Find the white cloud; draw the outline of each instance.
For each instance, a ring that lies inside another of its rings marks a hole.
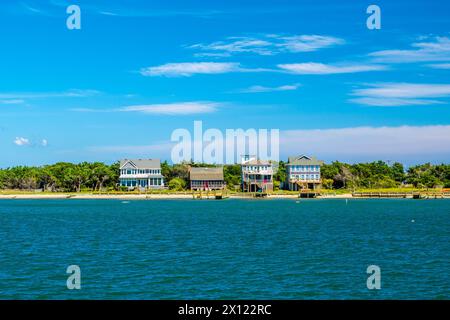
[[[440,64],[432,64],[426,66],[433,68],[434,69],[450,69],[450,63],[444,63]]]
[[[435,37],[431,38],[425,37],[430,40],[426,41],[415,42],[411,46],[415,49],[403,50],[396,49],[394,50],[383,50],[370,53],[369,56],[373,57],[375,62],[402,63],[437,61],[450,61],[450,38],[446,37]],[[424,40],[424,38],[420,39]]]
[[[412,99],[390,98],[378,98],[365,97],[361,98],[350,99],[350,102],[371,106],[389,107],[392,106],[405,106],[422,105],[441,104],[441,101],[426,99]]]
[[[218,53],[206,52],[202,52],[200,53],[195,53],[194,56],[200,58],[206,57],[213,58],[220,58],[229,57],[232,55],[228,53]]]
[[[110,16],[118,16],[118,14],[116,13],[111,12],[107,11],[99,11],[100,14]]]
[[[315,63],[312,62],[308,63],[279,64],[278,67],[289,72],[297,74],[309,74],[313,75],[334,74],[353,73],[373,71],[380,71],[388,69],[385,66],[369,64],[360,64],[334,65],[319,63]]]
[[[14,141],[12,142],[18,146],[25,146],[30,145],[30,143],[29,139],[22,137],[16,137]]]
[[[268,41],[253,38],[239,37],[229,37],[227,42],[223,41],[215,42],[206,45],[204,44],[197,44],[187,47],[193,49],[198,49],[206,51],[218,51],[229,55],[233,53],[255,53],[261,55],[273,55],[272,48],[273,44]]]
[[[280,150],[282,158],[294,155],[307,153],[324,159],[354,162],[359,161],[392,160],[413,163],[428,161],[447,162],[450,155],[450,125],[408,126],[359,127],[320,129],[286,130],[280,132]],[[162,157],[168,157],[175,143],[167,141],[163,141],[152,145],[133,145],[93,146],[87,150],[97,153],[107,153],[140,156],[144,157],[149,154],[157,154]]]
[[[383,83],[379,84],[373,84],[366,88],[353,90],[351,95],[360,97],[350,100],[353,102],[373,106],[396,106],[419,105],[426,105],[444,103],[440,100],[434,100],[437,98],[445,98],[450,97],[450,85],[446,84],[424,84],[402,83]]]
[[[430,126],[410,126],[388,127],[363,127],[328,129],[281,131],[280,136],[281,152],[289,154],[302,154],[307,150],[311,154],[329,158],[343,160],[352,158],[377,160],[382,159],[396,159],[400,160],[413,157],[431,160],[435,157],[447,161],[450,154],[450,125],[432,125]]]
[[[88,90],[72,89],[67,91],[57,92],[14,92],[0,93],[0,99],[22,101],[26,99],[54,98],[75,97],[87,97],[97,95],[101,93],[96,90]]]
[[[372,64],[337,64],[335,65],[319,63],[306,63],[278,64],[279,69],[261,68],[243,68],[239,63],[229,62],[187,62],[183,63],[169,63],[158,66],[144,68],[139,71],[144,76],[188,77],[197,74],[221,74],[235,72],[288,72],[298,74],[333,74],[352,73],[387,70],[387,66]]]
[[[174,116],[179,115],[200,114],[211,113],[217,111],[219,107],[225,106],[225,103],[214,102],[204,101],[194,101],[192,102],[181,102],[157,104],[134,105],[111,109],[78,108],[71,109],[71,111],[78,112],[91,112],[98,113],[121,112],[135,112],[147,114],[151,114],[170,115]]]
[[[21,137],[16,137],[13,142],[16,145],[21,147],[25,146],[30,147],[46,147],[48,146],[48,142],[47,139],[37,140],[30,140],[29,138]]]
[[[343,44],[345,41],[339,38],[329,36],[317,35],[297,35],[289,36],[275,35],[265,35],[258,37],[229,37],[224,41],[219,41],[208,44],[202,44],[202,43],[189,46],[187,48],[204,51],[208,54],[219,54],[227,56],[238,53],[251,53],[261,55],[273,55],[285,52],[290,52],[294,53],[301,52],[307,52],[316,51],[320,49]]]
[[[145,76],[165,76],[170,77],[187,76],[191,76],[195,74],[218,74],[234,72],[242,72],[248,70],[241,68],[239,63],[229,63],[207,62],[190,62],[188,63],[168,63],[163,65],[152,67],[145,68],[141,69],[140,73]]]
[[[345,43],[343,39],[334,37],[315,35],[300,35],[296,36],[282,37],[280,39],[284,41],[276,45],[276,46],[284,49],[290,52],[307,52],[316,51],[320,49],[338,45],[341,45]]]
[[[240,90],[237,92],[244,93],[259,93],[268,92],[287,91],[291,91],[296,90],[302,85],[298,84],[291,84],[289,85],[284,85],[276,87],[269,87],[257,85],[252,86],[245,89]]]
[[[23,104],[25,101],[22,99],[10,99],[8,100],[0,100],[0,104],[6,104],[10,105],[15,104]]]
[[[129,106],[118,109],[118,111],[129,112],[139,112],[149,114],[178,115],[201,114],[215,112],[219,106],[223,104],[212,102],[184,102],[180,103],[160,104]]]

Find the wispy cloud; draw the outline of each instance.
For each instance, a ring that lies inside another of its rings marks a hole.
[[[225,41],[214,42],[210,44],[196,44],[187,47],[190,49],[196,49],[204,51],[213,51],[208,54],[216,54],[229,55],[236,53],[255,53],[261,55],[272,55],[274,52],[274,47],[272,43],[266,40],[262,40],[253,38],[241,37],[230,37]]]
[[[247,88],[239,90],[236,92],[243,93],[263,93],[267,92],[288,91],[293,91],[298,89],[301,85],[297,83],[296,84],[292,84],[279,86],[275,87],[270,87],[258,85],[251,86]]]
[[[137,112],[149,114],[176,115],[202,114],[215,112],[221,104],[213,102],[186,102],[182,103],[160,104],[144,105],[130,106],[119,109],[119,111],[128,112]]]
[[[23,104],[25,101],[22,99],[12,99],[8,100],[0,100],[0,104],[13,105],[19,104]]]
[[[205,52],[202,54],[227,56],[238,53],[251,53],[259,55],[273,55],[285,52],[292,52],[290,53],[316,51],[320,49],[343,44],[345,41],[339,38],[321,35],[299,35],[287,36],[270,34],[257,37],[229,37],[224,40],[206,44],[201,43],[187,46],[187,48]],[[202,55],[201,53],[196,55]]]
[[[433,68],[434,69],[450,69],[450,63],[444,63],[440,64],[430,64],[426,66]]]
[[[223,13],[222,11],[205,9],[194,10],[187,8],[189,7],[177,9],[173,5],[169,5],[165,8],[159,5],[151,8],[145,3],[146,5],[141,4],[140,1],[134,1],[131,5],[114,1],[110,1],[107,3],[102,3],[98,1],[89,1],[92,3],[83,3],[82,6],[83,10],[87,12],[110,16],[126,17],[130,18],[161,17],[178,17],[182,16],[204,18],[208,18]],[[62,7],[66,7],[72,3],[66,0],[48,0],[53,6]]]
[[[30,99],[51,98],[77,97],[87,97],[97,95],[101,92],[94,90],[88,90],[72,89],[67,91],[57,92],[14,92],[0,93],[0,99],[22,100]]]
[[[103,15],[114,16],[126,17],[131,18],[136,18],[143,17],[141,18],[152,17],[189,17],[206,18],[210,18],[219,15],[224,13],[218,10],[201,10],[197,11],[187,10],[159,10],[137,9],[133,10],[128,7],[116,8],[111,9],[113,10],[105,10],[99,7],[87,7],[92,12],[96,12]]]
[[[43,10],[33,6],[25,2],[20,2],[19,5],[28,13],[39,14],[46,13]]]
[[[445,98],[450,97],[450,85],[446,84],[425,84],[403,83],[382,83],[378,84],[373,84],[366,88],[353,90],[351,95],[359,97],[349,100],[352,102],[372,106],[397,106],[420,105],[427,105],[443,103],[443,100],[436,100],[436,98]]]
[[[162,65],[153,67],[149,67],[141,69],[140,72],[143,76],[155,76],[178,77],[182,76],[187,77],[197,74],[219,74],[235,72],[251,72],[268,71],[264,69],[250,69],[242,68],[239,63],[229,62],[225,63],[215,62],[185,62],[183,63],[169,63]]]
[[[323,48],[327,48],[332,46],[341,45],[346,42],[342,39],[334,37],[317,35],[297,35],[295,36],[281,37],[277,38],[283,42],[276,44],[276,46],[290,52],[307,52],[316,51]]]
[[[370,53],[369,56],[373,58],[375,62],[400,63],[425,62],[434,61],[450,61],[450,38],[446,37],[435,37],[431,38],[425,37],[411,45],[412,49],[402,50],[397,49],[393,50],[383,50]]]
[[[291,73],[300,74],[320,75],[327,74],[333,74],[354,73],[374,71],[382,71],[387,69],[387,67],[382,65],[366,64],[344,64],[336,65],[308,62],[310,63],[279,64],[278,67],[282,69]]]
[[[236,72],[287,72],[295,74],[334,74],[351,73],[388,70],[388,67],[384,65],[368,64],[334,64],[336,65],[308,62],[310,63],[303,63],[281,64],[277,65],[278,68],[243,68],[239,63],[229,62],[194,62],[190,63],[170,63],[158,66],[140,69],[140,73],[145,76],[187,77],[197,74],[220,74]]]
[[[132,112],[148,114],[170,115],[173,116],[180,115],[203,114],[215,112],[219,109],[218,108],[225,105],[224,103],[213,102],[203,101],[195,101],[193,102],[182,102],[162,104],[155,104],[137,105],[121,107],[120,108],[108,109],[79,108],[71,109],[71,111],[80,112]]]
[[[409,156],[421,157],[430,161],[429,154],[437,155],[443,160],[447,160],[450,153],[450,125],[433,125],[432,126],[364,127],[306,130],[293,130],[280,132],[280,150],[292,154],[301,154],[307,149],[310,153],[333,159],[347,159],[351,158],[366,159],[404,159]]]

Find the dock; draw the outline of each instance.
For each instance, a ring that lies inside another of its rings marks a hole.
[[[301,198],[316,198],[321,195],[320,191],[316,190],[312,190],[304,189],[302,190],[301,190],[298,197]]]
[[[229,194],[227,190],[208,190],[204,191],[192,191],[193,200],[194,199],[199,199],[197,200],[206,199],[211,199],[220,200],[229,198]]]
[[[421,192],[355,192],[351,195],[356,198],[401,198],[422,199],[437,199],[450,198],[450,192],[430,191],[425,191]]]

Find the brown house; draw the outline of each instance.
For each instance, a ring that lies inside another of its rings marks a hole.
[[[191,190],[219,190],[224,189],[225,186],[223,170],[223,167],[194,167],[190,169],[190,186]]]

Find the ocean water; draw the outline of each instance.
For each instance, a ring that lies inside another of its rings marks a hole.
[[[450,299],[450,200],[408,200],[404,199],[342,200],[228,200],[158,200],[125,202],[118,200],[0,200],[0,299]],[[70,265],[78,265],[81,269],[81,290],[68,290],[66,268]],[[369,265],[378,265],[381,270],[381,290],[368,290],[366,269]]]

